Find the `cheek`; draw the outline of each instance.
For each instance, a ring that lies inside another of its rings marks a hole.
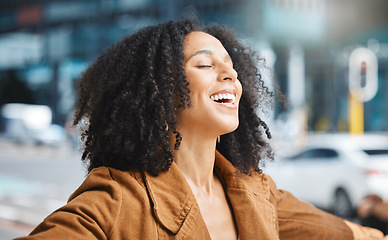
[[[240,100],[242,96],[242,91],[243,91],[241,82],[238,80],[237,80],[235,84],[235,85],[237,92],[237,93],[239,97]]]
[[[203,74],[195,73],[189,73],[187,76],[187,80],[189,83],[189,88],[192,95],[198,94],[197,95],[201,94],[206,93],[211,84],[211,81],[209,81],[209,78]]]

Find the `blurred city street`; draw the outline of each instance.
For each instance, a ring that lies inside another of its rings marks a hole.
[[[388,13],[388,1],[376,0],[283,0],[248,0],[244,1],[192,0],[183,1],[177,0],[79,0],[75,1],[55,0],[36,1],[0,0],[0,240],[9,239],[26,235],[49,214],[66,203],[68,198],[84,180],[87,172],[78,150],[74,150],[79,138],[79,128],[87,126],[88,116],[80,120],[78,127],[73,128],[72,121],[77,109],[76,103],[79,80],[96,57],[118,41],[144,27],[168,21],[197,16],[200,23],[207,24],[217,23],[233,29],[241,42],[258,54],[257,73],[260,79],[257,86],[258,93],[271,91],[276,97],[270,105],[268,100],[259,103],[257,114],[263,122],[270,129],[275,157],[263,170],[274,179],[278,187],[289,191],[300,199],[355,222],[366,225],[365,220],[357,216],[357,208],[367,195],[374,194],[388,200]],[[143,92],[134,88],[122,90],[139,94]],[[382,228],[388,235],[388,221]],[[116,85],[116,78],[112,78],[112,86]],[[115,98],[110,98],[113,107]]]
[[[0,240],[26,235],[49,214],[56,209],[66,203],[68,197],[81,183],[85,176],[85,171],[79,155],[76,151],[72,150],[70,145],[66,142],[58,146],[38,145],[31,143],[17,143],[8,141],[5,137],[0,137]]]

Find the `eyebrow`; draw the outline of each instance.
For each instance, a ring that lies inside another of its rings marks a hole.
[[[185,62],[189,61],[192,57],[202,54],[209,55],[213,55],[213,52],[211,50],[203,49],[205,50],[200,50],[191,55]],[[229,54],[226,54],[225,59],[229,60],[233,61],[232,60]]]

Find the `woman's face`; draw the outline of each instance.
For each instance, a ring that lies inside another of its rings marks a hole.
[[[184,50],[184,70],[189,84],[189,88],[191,92],[190,97],[193,107],[182,110],[179,114],[179,128],[188,127],[197,131],[202,131],[201,134],[210,134],[216,136],[234,131],[238,126],[238,107],[242,92],[242,87],[240,82],[237,78],[237,73],[234,69],[232,60],[220,41],[211,35],[203,32],[196,31],[190,33],[185,37]]]

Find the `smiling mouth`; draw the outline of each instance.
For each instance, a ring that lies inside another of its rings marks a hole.
[[[236,100],[236,96],[234,94],[228,93],[218,93],[210,96],[210,99],[214,101],[214,102],[221,103],[225,103],[234,104]]]

